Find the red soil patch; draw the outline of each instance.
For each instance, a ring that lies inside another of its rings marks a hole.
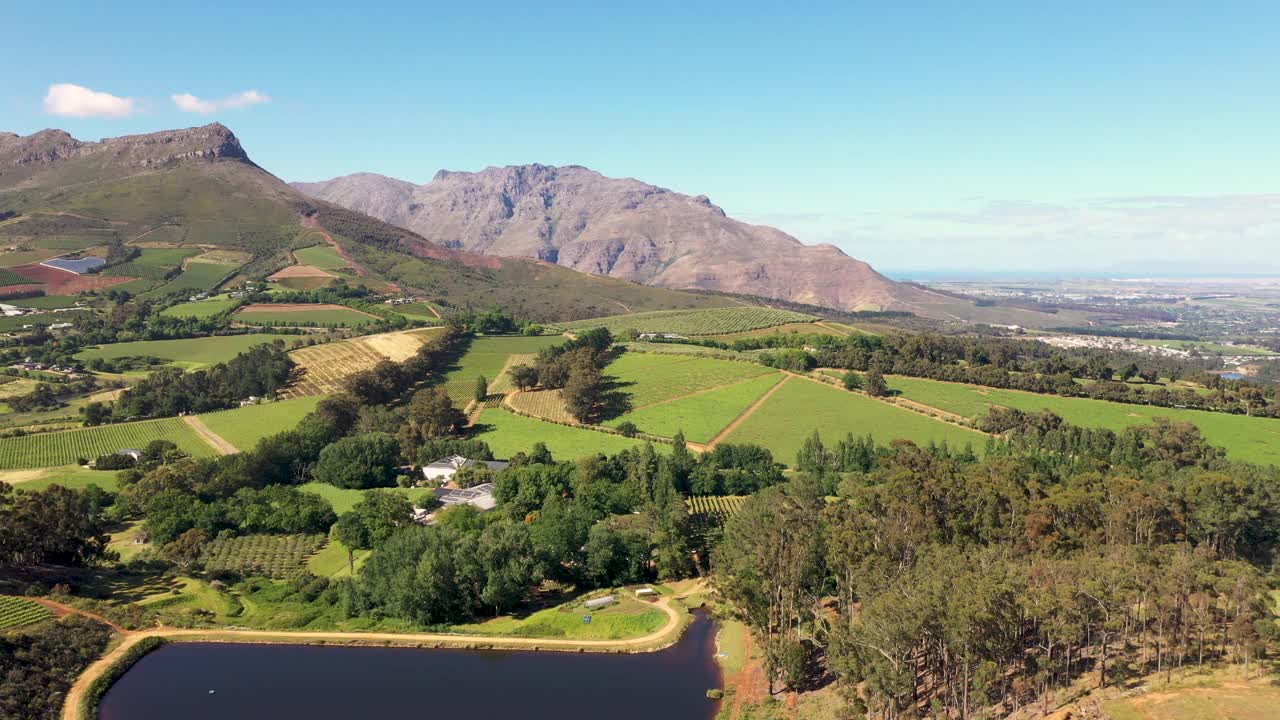
[[[302,312],[316,310],[342,310],[356,313],[375,318],[378,316],[341,305],[333,304],[250,304],[239,309],[236,314],[246,314],[258,312]]]
[[[284,268],[268,277],[268,279],[275,280],[286,278],[315,277],[334,277],[331,273],[317,267],[306,265],[295,265]]]
[[[482,255],[450,249],[424,240],[419,241],[406,239],[402,242],[414,256],[438,260],[456,262],[471,268],[500,269],[502,265],[502,259],[498,257]]]
[[[68,295],[86,291],[102,289],[136,279],[129,277],[107,276],[96,274],[79,275],[75,273],[43,265],[37,263],[10,268],[11,270],[46,286],[46,293],[50,295]]]

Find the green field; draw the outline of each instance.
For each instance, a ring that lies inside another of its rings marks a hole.
[[[200,419],[211,430],[241,451],[251,450],[257,442],[263,438],[294,428],[303,417],[314,409],[324,396],[318,395],[250,406],[200,415]]]
[[[26,598],[11,596],[0,596],[0,631],[26,626],[51,618],[52,614],[48,609]]]
[[[588,611],[578,601],[536,612],[523,618],[503,617],[484,622],[452,626],[451,631],[460,633],[502,636],[546,637],[589,640],[613,640],[647,635],[663,627],[667,618],[664,612],[650,604],[631,597],[624,591],[611,593],[620,601],[606,608]],[[585,623],[582,618],[588,614],[591,618],[591,623]]]
[[[535,354],[544,348],[564,342],[565,338],[557,336],[493,336],[474,339],[467,351],[447,372],[444,379],[444,388],[456,404],[460,406],[473,399],[476,379],[481,374],[491,382],[499,375],[509,356],[516,354]]]
[[[566,426],[513,414],[504,410],[491,408],[481,412],[478,423],[482,430],[475,437],[487,443],[498,458],[508,458],[518,452],[529,452],[538,441],[544,443],[557,460],[566,460],[599,453],[612,454],[640,445],[643,441],[597,431]],[[663,444],[654,444],[658,452],[667,452],[670,446]]]
[[[326,244],[313,246],[292,251],[299,264],[308,265],[322,269],[330,270],[348,267],[349,263],[344,259],[330,246]]]
[[[1074,398],[894,376],[888,379],[889,388],[899,391],[907,399],[971,418],[985,414],[988,405],[994,404],[1026,411],[1049,410],[1061,416],[1069,423],[1118,431],[1133,425],[1146,423],[1157,417],[1195,423],[1210,443],[1226,448],[1231,458],[1254,463],[1280,464],[1280,420],[1188,409],[1166,408],[1112,402],[1087,398]]]
[[[271,306],[264,305],[252,311],[240,310],[233,315],[233,321],[249,324],[269,326],[312,327],[338,326],[355,327],[379,322],[380,318],[342,306],[328,307],[318,307],[314,309],[288,310],[283,309],[273,310]]]
[[[871,435],[879,443],[886,444],[896,439],[907,439],[920,445],[944,441],[958,449],[970,442],[979,453],[987,439],[983,434],[956,426],[858,394],[802,378],[792,378],[727,437],[726,442],[758,444],[772,450],[775,460],[791,465],[804,440],[817,430],[829,446],[851,433],[857,436]]]
[[[197,302],[191,302],[176,304],[161,311],[160,315],[178,317],[209,318],[228,311],[243,301],[227,297],[220,297]]]
[[[603,326],[613,332],[632,330],[639,332],[672,333],[689,336],[716,335],[745,332],[773,326],[815,320],[812,316],[794,312],[760,307],[733,307],[712,309],[660,311],[614,316],[556,324],[555,328],[567,331],[587,330]]]
[[[616,379],[618,389],[632,397],[632,409],[639,409],[652,404],[680,398],[692,393],[778,372],[763,365],[690,356],[651,354],[627,352],[606,367],[605,374]]]
[[[170,440],[184,451],[194,456],[210,456],[214,450],[203,440],[180,418],[160,419],[118,424],[0,439],[0,469],[53,467],[74,464],[81,458],[91,460],[101,455],[128,448],[141,449],[150,441],[158,439]]]
[[[131,261],[138,264],[172,267],[181,265],[185,259],[199,255],[204,251],[197,248],[142,248],[139,257]]]
[[[196,368],[229,360],[252,347],[279,339],[287,345],[300,338],[296,335],[281,335],[265,333],[168,340],[126,342],[88,348],[76,354],[77,358],[86,361],[96,358],[111,359],[134,356],[154,357],[170,361],[188,368]]]
[[[59,309],[75,307],[76,303],[80,298],[73,296],[41,296],[35,297],[0,301],[5,304],[21,307],[39,309]]]
[[[37,470],[16,470],[0,471],[0,482],[7,482],[20,489],[34,491],[43,490],[55,484],[71,489],[79,490],[95,485],[105,490],[114,491],[119,485],[116,471],[95,470],[90,468],[73,464],[62,466],[45,468]]]
[[[417,319],[438,320],[438,316],[433,312],[431,306],[426,303],[407,303],[402,305],[388,306],[388,309],[406,316]]]
[[[186,292],[207,291],[212,289],[237,269],[238,265],[230,264],[203,262],[190,262],[181,274],[150,292],[151,295],[164,295],[174,292]]]
[[[1149,346],[1189,350],[1196,349],[1202,354],[1237,356],[1261,356],[1274,355],[1277,354],[1264,348],[1246,345],[1232,345],[1186,340],[1138,339],[1136,343]]]
[[[335,512],[340,515],[350,511],[363,497],[367,490],[339,488],[333,485],[317,482],[310,482],[299,486],[299,489],[318,495],[329,501]],[[405,495],[411,502],[433,491],[429,488],[395,488],[383,488],[386,492],[393,492]],[[341,563],[346,566],[346,554],[344,551],[341,555]]]
[[[679,431],[683,431],[687,440],[699,443],[707,443],[766,392],[784,378],[777,371],[714,390],[631,411],[604,424],[614,427],[623,422],[632,422],[643,433],[671,438]]]

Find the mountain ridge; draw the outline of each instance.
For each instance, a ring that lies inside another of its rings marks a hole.
[[[474,172],[440,169],[429,183],[419,185],[374,173],[357,173],[325,181],[290,184],[305,194],[364,213],[415,232],[436,244],[485,254],[534,258],[594,274],[616,277],[656,286],[742,293],[844,309],[914,310],[928,292],[897,283],[876,272],[870,265],[829,244],[808,245],[778,229],[734,220],[705,195],[687,195],[631,178],[612,178],[580,165],[553,166],[534,163],[523,165],[493,166]]]

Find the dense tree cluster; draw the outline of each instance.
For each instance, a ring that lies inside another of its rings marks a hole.
[[[164,417],[223,409],[235,406],[239,401],[252,396],[261,397],[272,395],[290,381],[294,365],[281,340],[271,343],[254,346],[225,363],[219,363],[209,368],[188,373],[179,368],[168,368],[156,372],[124,391],[111,407],[111,418],[119,421],[147,417]],[[86,420],[100,420],[101,413],[86,410]]]
[[[57,485],[35,492],[14,489],[6,483],[0,482],[0,568],[49,564],[80,566],[92,565],[107,557],[109,537],[106,531],[107,522],[103,513],[101,492],[76,492]]]
[[[1009,711],[1043,698],[1086,673],[1101,686],[1125,677],[1219,657],[1248,663],[1276,628],[1266,600],[1264,573],[1274,560],[1280,535],[1280,470],[1228,463],[1190,427],[1165,425],[1111,444],[1045,416],[1009,416],[990,421],[1005,428],[1012,440],[994,442],[981,461],[971,453],[899,442],[888,448],[847,441],[832,453],[815,436],[801,452],[799,477],[755,495],[727,524],[713,560],[716,582],[760,639],[770,681],[803,688],[818,662],[836,676],[850,709],[876,718],[906,717],[931,710],[941,716],[966,718],[993,704]],[[834,614],[823,609],[830,596],[835,598]]]
[[[533,366],[521,365],[510,370],[516,388],[524,390],[540,387],[544,389],[561,389],[566,408],[579,422],[594,422],[621,414],[627,409],[628,398],[625,394],[617,391],[602,370],[616,355],[611,334],[605,327],[583,332],[565,342],[542,350]]]
[[[339,519],[339,529],[349,524],[348,538],[375,550],[361,571],[353,605],[358,613],[376,608],[384,613],[427,625],[459,621],[516,607],[540,580],[550,579],[586,588],[689,575],[693,571],[691,551],[686,539],[686,510],[674,479],[689,472],[675,469],[677,464],[694,465],[682,445],[675,458],[664,458],[649,445],[610,457],[596,456],[557,464],[543,446],[512,458],[514,464],[494,477],[499,510],[483,515],[467,505],[438,511],[435,524],[426,528],[406,522],[407,501],[382,498]]]
[[[106,626],[79,616],[70,616],[55,622],[45,623],[20,632],[0,634],[0,717],[29,720],[53,720],[61,715],[65,697],[75,679],[104,652],[111,638],[111,630]]]

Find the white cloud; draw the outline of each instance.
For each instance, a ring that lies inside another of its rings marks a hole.
[[[120,118],[133,114],[137,109],[137,102],[131,98],[123,98],[69,83],[61,83],[49,86],[44,102],[45,111],[54,115],[83,118],[96,117]]]
[[[184,112],[206,114],[229,109],[239,109],[268,102],[272,99],[266,95],[255,90],[248,90],[215,100],[206,100],[189,93],[173,94],[171,98],[178,109]]]

